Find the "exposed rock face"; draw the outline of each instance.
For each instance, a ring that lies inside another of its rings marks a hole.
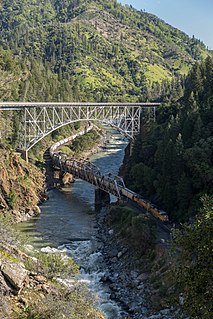
[[[2,266],[1,267],[1,272],[6,282],[8,281],[11,286],[12,289],[18,292],[18,291],[22,289],[24,282],[27,277],[28,272],[25,268],[24,264],[20,262],[14,263],[3,262]]]
[[[74,178],[72,174],[66,172],[63,176],[62,181],[63,185],[69,185],[74,182]]]
[[[4,198],[1,194],[0,192],[0,210],[4,209],[8,209],[8,206]]]
[[[0,295],[3,296],[14,294],[12,295],[18,295],[22,289],[24,284],[27,280],[29,271],[28,273],[23,262],[31,257],[28,256],[19,250],[19,249],[12,245],[0,242]]]
[[[4,296],[9,295],[9,294],[11,290],[11,288],[10,288],[5,280],[5,279],[1,272],[0,273],[0,296]],[[1,261],[0,263],[0,268],[1,266]]]
[[[39,207],[37,206],[39,202],[43,200],[45,196],[44,194],[45,190],[44,177],[42,173],[35,166],[25,162],[16,154],[12,152],[4,150],[0,150],[0,156],[1,160],[0,165],[0,212],[6,215],[9,211],[14,218],[15,221],[18,222],[28,219],[33,216],[39,215],[40,211]]]

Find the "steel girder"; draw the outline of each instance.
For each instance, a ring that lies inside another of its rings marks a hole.
[[[6,110],[21,111],[21,118],[19,132],[20,150],[27,151],[31,148],[40,140],[53,131],[65,125],[78,121],[99,121],[115,128],[128,137],[132,139],[140,130],[141,120],[144,116],[148,120],[155,118],[155,108],[161,103],[33,103],[5,102],[0,104],[0,110]]]

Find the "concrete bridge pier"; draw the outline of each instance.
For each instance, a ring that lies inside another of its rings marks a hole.
[[[53,181],[52,179],[53,183],[53,187],[58,187],[62,186],[62,176],[61,171],[57,169],[53,169]]]
[[[110,194],[104,191],[99,188],[96,188],[95,191],[95,209],[97,212],[100,211],[101,208],[110,204]]]

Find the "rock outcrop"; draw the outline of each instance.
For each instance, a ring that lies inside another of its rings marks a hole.
[[[63,186],[64,185],[69,185],[74,182],[74,176],[71,174],[66,172],[63,176],[62,179]]]
[[[0,166],[0,213],[7,215],[13,216],[15,222],[19,222],[30,218],[30,217],[38,215],[41,211],[37,205],[45,198],[45,190],[44,177],[40,170],[35,167],[34,165],[27,163],[21,159],[19,155],[11,151],[7,151],[2,149],[0,152],[0,159],[1,157]]]
[[[18,293],[21,290],[26,279],[28,274],[28,272],[25,268],[24,264],[21,262],[13,262],[4,261],[0,267],[1,273],[7,284],[8,282],[8,285],[13,291]]]

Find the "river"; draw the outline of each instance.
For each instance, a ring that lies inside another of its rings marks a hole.
[[[29,243],[35,248],[50,252],[58,251],[62,251],[73,257],[82,270],[79,279],[87,284],[94,294],[97,301],[97,305],[105,314],[107,319],[117,319],[122,318],[122,309],[115,301],[110,299],[110,289],[100,281],[107,269],[103,264],[103,258],[99,248],[100,244],[96,236],[97,226],[96,228],[94,205],[94,187],[86,182],[78,179],[69,187],[59,190],[55,189],[48,192],[49,200],[41,205],[41,215],[28,221],[19,225],[19,229],[25,232],[29,235]],[[91,160],[100,170],[102,174],[112,173],[117,174],[124,156],[124,152],[127,142],[121,135],[115,132],[109,131],[109,140],[104,150],[92,156]],[[116,199],[112,197],[113,202]]]

